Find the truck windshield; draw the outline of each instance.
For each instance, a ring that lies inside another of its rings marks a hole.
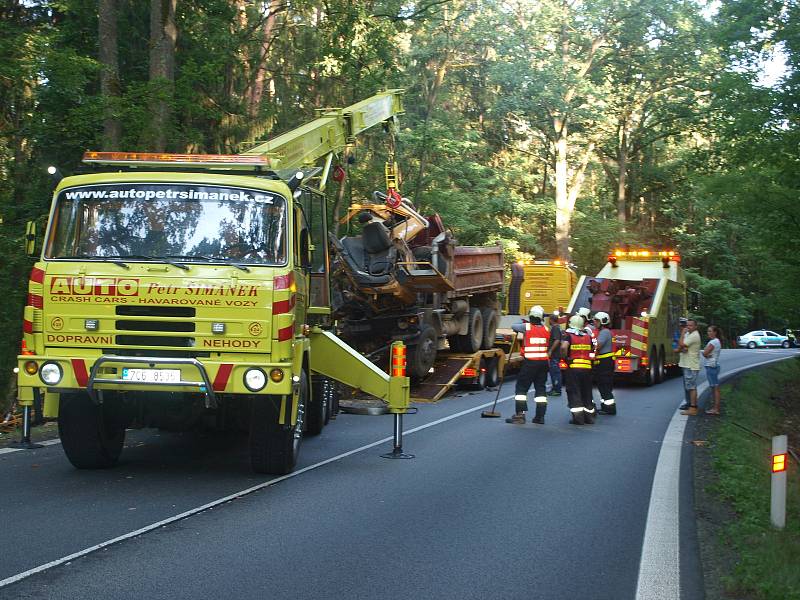
[[[275,266],[286,264],[286,200],[280,195],[260,190],[189,184],[124,183],[122,184],[82,186],[63,190],[57,198],[52,228],[46,254],[47,258],[92,259],[114,259],[180,256],[183,261],[190,262],[193,256],[204,262],[214,259]]]

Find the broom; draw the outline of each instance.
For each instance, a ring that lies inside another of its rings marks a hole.
[[[481,418],[500,418],[501,414],[495,410],[503,384],[506,370],[509,361],[506,361],[503,368],[495,399],[490,411],[481,411]],[[518,333],[515,332],[511,347],[510,346],[509,358],[515,347]]]

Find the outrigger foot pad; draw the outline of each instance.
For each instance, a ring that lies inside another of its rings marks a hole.
[[[380,455],[382,458],[393,459],[414,459],[416,455],[404,453],[401,448],[394,448],[392,452]]]

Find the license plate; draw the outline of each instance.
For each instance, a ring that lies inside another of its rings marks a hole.
[[[179,369],[151,369],[129,368],[122,368],[122,380],[147,383],[177,383],[181,381]]]

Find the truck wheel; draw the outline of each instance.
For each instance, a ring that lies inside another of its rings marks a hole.
[[[649,387],[650,386],[657,382],[657,376],[658,368],[657,364],[658,358],[658,354],[654,346],[648,356],[648,367],[644,374],[644,384]]]
[[[481,311],[483,323],[483,334],[481,348],[484,349],[490,349],[494,346],[496,333],[499,321],[499,317],[497,311],[492,308],[485,308]]]
[[[306,423],[306,434],[311,436],[318,435],[322,430],[327,421],[326,417],[328,414],[326,393],[327,395],[328,379],[325,377],[312,377],[312,386],[308,408]]]
[[[78,469],[94,469],[107,468],[116,464],[123,446],[125,435],[125,425],[117,416],[109,405],[95,405],[86,393],[70,393],[61,395],[60,399],[58,425],[61,442],[68,460]]]
[[[476,307],[471,307],[469,311],[468,320],[468,330],[466,335],[460,336],[454,336],[457,340],[458,352],[469,353],[474,353],[481,349],[483,341],[483,320],[481,310]]]
[[[298,406],[297,421],[294,427],[278,423],[281,400],[280,396],[254,397],[252,403],[252,413],[250,426],[249,449],[252,469],[257,473],[279,475],[288,474],[293,470],[296,464],[302,438],[308,395],[308,382],[306,374],[302,370],[297,399]]]
[[[663,346],[659,349],[658,374],[658,383],[662,383],[666,380],[668,376],[666,367],[665,350]]]
[[[490,388],[497,387],[500,381],[499,360],[496,355],[485,360],[485,366],[486,372],[485,385]]]
[[[429,325],[425,325],[422,329],[415,344],[409,346],[407,354],[407,372],[410,378],[414,381],[419,381],[425,377],[433,366],[436,358],[438,342],[437,335],[435,329]]]

